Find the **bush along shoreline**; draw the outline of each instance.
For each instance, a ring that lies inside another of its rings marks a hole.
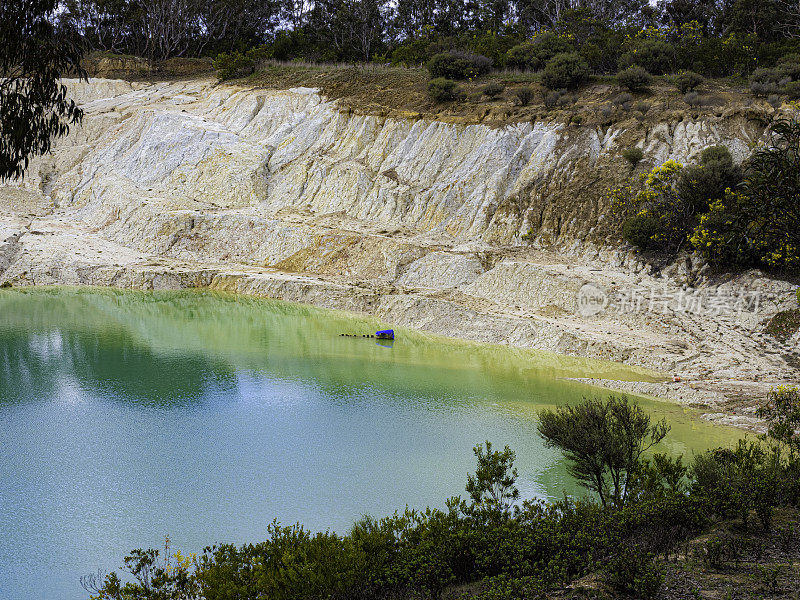
[[[200,555],[183,555],[166,544],[163,550],[134,550],[125,559],[125,573],[87,576],[81,584],[97,600],[325,599],[474,598],[485,600],[567,597],[702,598],[703,576],[719,585],[718,573],[748,572],[747,582],[730,589],[727,598],[785,597],[800,581],[793,560],[800,560],[797,514],[800,503],[800,386],[775,389],[758,412],[769,424],[768,435],[740,441],[736,447],[716,449],[686,460],[652,452],[654,446],[669,436],[666,423],[653,421],[638,405],[623,397],[588,399],[579,404],[540,413],[538,432],[548,446],[559,449],[568,461],[570,473],[587,489],[587,497],[550,503],[520,499],[512,449],[495,449],[489,441],[475,446],[476,471],[467,477],[467,498],[449,498],[443,509],[405,510],[383,519],[361,518],[346,535],[307,532],[301,525],[283,526],[274,521],[267,529],[267,540],[258,544],[208,546]]]

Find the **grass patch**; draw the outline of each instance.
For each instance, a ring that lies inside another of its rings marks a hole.
[[[800,330],[800,308],[779,312],[770,320],[765,329],[766,333],[771,335],[782,341],[786,341]]]

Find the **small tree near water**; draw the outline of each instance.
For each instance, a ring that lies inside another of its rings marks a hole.
[[[642,454],[665,438],[669,430],[665,420],[652,424],[650,418],[638,405],[630,403],[625,396],[611,396],[606,402],[601,399],[585,399],[580,405],[561,407],[553,411],[546,410],[540,413],[538,430],[547,447],[555,447],[561,450],[570,462],[569,472],[588,489],[597,492],[603,505],[623,506],[627,499],[631,483],[635,478],[642,464]]]
[[[469,475],[466,489],[475,504],[505,512],[509,511],[512,505],[519,497],[519,492],[515,485],[519,473],[513,466],[516,455],[507,445],[502,451],[493,451],[491,443],[487,440],[485,450],[482,444],[475,446],[473,451],[477,459],[477,466],[475,475]]]

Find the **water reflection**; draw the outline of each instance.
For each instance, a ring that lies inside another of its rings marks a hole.
[[[100,330],[57,330],[44,333],[26,334],[22,329],[2,330],[0,342],[0,398],[9,403],[24,398],[58,397],[66,381],[70,381],[89,394],[118,398],[126,402],[165,407],[201,400],[210,385],[232,385],[235,380],[235,372],[230,364],[191,353],[169,352],[156,352],[136,341],[122,327],[110,327]]]
[[[446,497],[462,493],[467,473],[473,469],[472,445],[487,439],[517,450],[522,495],[556,497],[577,491],[556,451],[545,449],[535,433],[535,410],[578,400],[591,389],[556,378],[572,374],[627,377],[641,375],[618,365],[453,342],[403,330],[389,347],[372,339],[339,337],[340,332],[369,333],[389,324],[289,304],[214,294],[182,293],[149,294],[103,290],[55,289],[0,291],[0,540],[0,597],[10,600],[34,598],[80,598],[77,576],[96,568],[116,568],[128,549],[160,545],[166,533],[184,550],[195,551],[214,541],[246,542],[260,539],[272,518],[343,531],[363,513],[382,516],[404,506],[441,505]],[[680,407],[646,402],[647,409],[666,416],[674,426],[668,449],[683,452],[729,442],[736,433],[694,421]],[[29,572],[50,574],[32,582]]]

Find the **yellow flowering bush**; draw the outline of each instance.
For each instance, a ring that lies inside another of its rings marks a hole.
[[[609,195],[613,211],[623,220],[622,232],[625,239],[638,247],[649,250],[675,251],[686,241],[686,227],[681,206],[681,201],[676,192],[676,184],[684,166],[673,160],[669,160],[647,173],[639,175],[637,185],[627,184],[612,190]]]
[[[787,271],[800,271],[800,166],[800,120],[780,120],[773,122],[769,141],[755,152],[746,165],[745,178],[739,189],[727,189],[722,197],[711,203],[707,212],[702,215],[690,238],[693,248],[713,262],[724,267],[752,265]]]

